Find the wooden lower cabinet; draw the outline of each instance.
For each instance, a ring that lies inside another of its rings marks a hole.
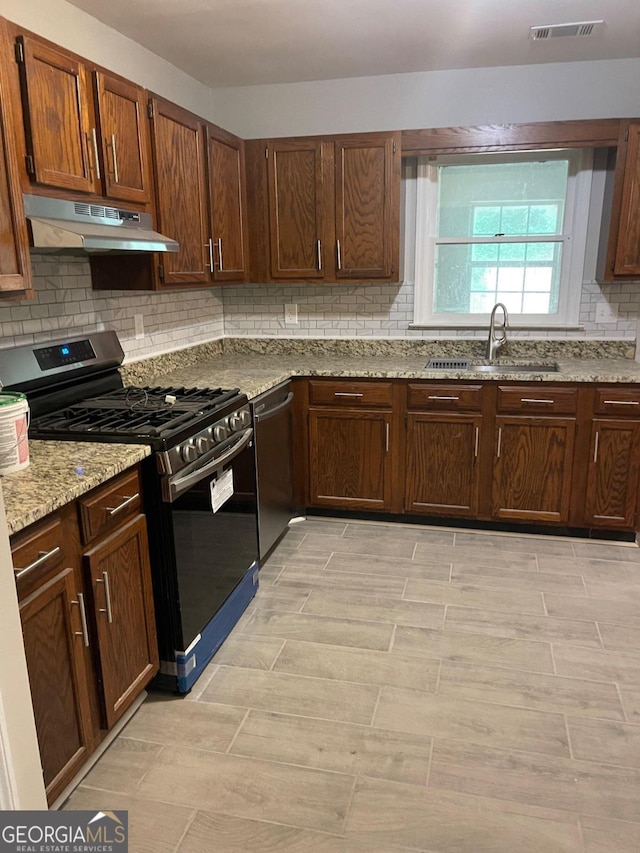
[[[576,418],[560,418],[497,416],[496,421],[496,446],[493,473],[492,498],[492,516],[497,519],[520,521],[563,523],[568,522],[572,482],[573,456]]]
[[[87,574],[90,578],[94,601],[104,710],[107,726],[111,727],[118,720],[158,670],[158,656],[145,517],[139,514],[83,555]]]
[[[481,416],[473,415],[410,413],[407,417],[405,488],[405,511],[429,515],[446,515],[466,517],[475,517],[478,511],[479,477],[478,453],[480,444]]]
[[[89,694],[84,658],[83,626],[80,609],[82,598],[78,598],[73,567],[65,568],[20,603],[23,636],[44,780],[48,801],[52,802],[79,770],[93,748]]]
[[[634,529],[636,525],[640,470],[640,421],[626,420],[595,419],[592,424],[591,451],[588,475],[585,509],[585,522],[587,526],[604,527],[611,529]]]
[[[312,506],[323,507],[338,507],[362,510],[389,510],[391,506],[391,479],[390,446],[391,412],[362,409],[328,409],[310,409],[308,413],[310,500]]]
[[[30,684],[45,783],[49,804],[57,798],[111,729],[158,671],[158,655],[145,515],[141,514],[140,476],[136,468],[126,471],[11,538],[11,543]]]

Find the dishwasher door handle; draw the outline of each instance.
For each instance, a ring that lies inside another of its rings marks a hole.
[[[255,412],[254,415],[254,419],[256,423],[263,422],[273,417],[290,406],[294,397],[293,392],[289,392],[285,400],[272,408],[266,410],[259,413]]]

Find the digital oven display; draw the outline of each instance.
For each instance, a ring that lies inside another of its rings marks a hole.
[[[48,346],[34,350],[34,354],[41,370],[48,370],[74,364],[96,358],[96,354],[90,341],[86,339],[84,340],[76,341]]]

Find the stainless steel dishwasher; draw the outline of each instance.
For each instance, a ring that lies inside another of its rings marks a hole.
[[[257,484],[259,554],[262,561],[287,529],[287,524],[295,514],[293,479],[293,423],[291,382],[287,381],[253,399],[251,403],[253,413]]]

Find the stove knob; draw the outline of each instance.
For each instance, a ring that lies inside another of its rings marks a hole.
[[[204,454],[211,448],[213,443],[211,438],[207,436],[201,436],[196,439],[195,445],[197,450],[199,454]]]
[[[242,429],[245,424],[242,416],[243,414],[242,412],[238,412],[229,416],[227,420],[230,429],[234,432]]]
[[[214,440],[219,443],[224,441],[229,435],[229,431],[227,427],[223,425],[219,425],[214,427],[213,434]]]
[[[249,410],[245,409],[238,413],[240,418],[241,426],[244,428],[251,426],[251,414]]]
[[[182,459],[186,462],[190,462],[195,461],[198,457],[198,451],[192,439],[185,442],[181,449],[181,453]]]

